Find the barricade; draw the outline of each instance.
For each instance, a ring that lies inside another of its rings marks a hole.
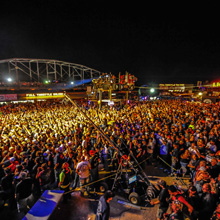
[[[23,219],[24,220],[47,220],[51,215],[60,201],[63,195],[64,191],[58,190],[46,190],[34,205],[29,211]]]

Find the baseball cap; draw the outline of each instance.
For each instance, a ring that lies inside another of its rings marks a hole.
[[[97,151],[91,150],[90,149],[89,153],[92,157],[96,152]]]
[[[15,160],[14,156],[13,158],[12,156],[9,160],[12,162],[16,161]]]

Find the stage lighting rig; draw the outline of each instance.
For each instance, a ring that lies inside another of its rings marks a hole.
[[[93,83],[91,91],[92,91],[91,96],[92,94],[93,99],[98,99],[98,103],[101,108],[102,98],[102,93],[107,92],[108,94],[108,99],[111,103],[112,99],[112,91],[116,92],[117,91],[125,91],[126,93],[126,101],[128,98],[128,92],[134,89],[135,87],[135,83],[137,80],[137,78],[133,75],[127,72],[123,75],[119,74],[118,80],[117,81],[115,75],[109,73],[104,73],[98,78],[93,79],[92,82]]]

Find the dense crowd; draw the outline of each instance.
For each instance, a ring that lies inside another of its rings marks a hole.
[[[93,122],[102,129],[116,147],[128,154],[132,153],[139,162],[145,161],[142,167],[159,161],[161,165],[169,175],[190,176],[192,184],[185,193],[173,186],[168,187],[162,182],[161,187],[165,189],[161,198],[169,198],[171,202],[171,214],[165,218],[172,219],[180,219],[184,212],[181,206],[183,200],[187,200],[188,214],[192,219],[220,219],[220,208],[218,204],[220,193],[220,177],[219,173],[220,151],[220,104],[205,104],[189,102],[184,102],[177,100],[162,100],[158,101],[135,102],[125,106],[103,107],[99,109],[97,105],[86,102],[77,102],[82,109]],[[45,190],[59,187],[67,192],[79,182],[81,186],[87,183],[98,179],[98,166],[102,163],[105,170],[116,169],[118,165],[117,152],[100,134],[83,115],[72,104],[53,100],[53,101],[19,104],[8,104],[0,107],[0,130],[1,134],[0,141],[0,177],[1,181],[0,196],[0,203],[8,202],[12,209],[18,202],[19,207],[26,206],[31,196],[39,196]],[[160,212],[157,219],[163,219],[166,211],[168,202],[160,201]],[[64,200],[68,201],[69,196],[66,192]]]

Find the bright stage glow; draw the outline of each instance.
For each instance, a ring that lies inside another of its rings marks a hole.
[[[154,93],[155,89],[153,88],[151,88],[150,91],[152,93]]]

